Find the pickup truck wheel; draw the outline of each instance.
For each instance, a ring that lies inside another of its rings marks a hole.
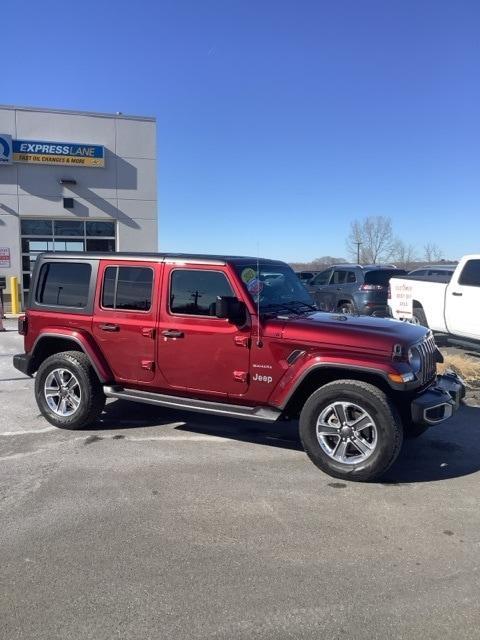
[[[414,306],[416,307],[413,307],[412,316],[413,323],[416,324],[423,326],[428,328],[428,324],[426,316],[422,307],[418,306]]]
[[[339,380],[325,385],[312,394],[305,404],[300,415],[300,438],[307,454],[315,465],[328,474],[334,477],[354,481],[370,481],[384,474],[397,458],[403,441],[403,430],[400,418],[394,406],[380,389],[371,384],[354,380]]]
[[[105,396],[101,385],[88,357],[82,352],[72,351],[54,354],[46,359],[40,366],[35,379],[35,395],[38,406],[42,414],[52,425],[65,429],[80,429],[92,423],[103,410],[105,402]]]

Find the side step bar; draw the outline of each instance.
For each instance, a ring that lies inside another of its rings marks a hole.
[[[104,386],[103,390],[106,396],[112,398],[117,398],[185,410],[206,413],[234,418],[254,420],[273,423],[280,417],[282,411],[269,407],[254,407],[215,402],[203,400],[173,396],[132,389],[126,389],[117,385]]]

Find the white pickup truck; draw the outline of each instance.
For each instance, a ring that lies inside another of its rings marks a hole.
[[[452,276],[415,276],[391,277],[390,282],[388,303],[393,317],[400,320],[406,320],[426,326],[436,332],[447,334],[455,338],[480,344],[480,254],[463,256]]]

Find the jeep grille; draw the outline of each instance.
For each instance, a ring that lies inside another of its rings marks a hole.
[[[421,368],[418,374],[422,384],[426,384],[432,380],[436,373],[436,354],[437,348],[432,334],[429,334],[424,340],[416,345],[420,354],[421,360]]]

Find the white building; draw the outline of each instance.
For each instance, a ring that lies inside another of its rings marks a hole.
[[[18,276],[23,300],[29,289],[31,271],[37,255],[43,251],[157,251],[156,132],[156,123],[154,118],[8,106],[0,106],[0,278],[14,275]]]

